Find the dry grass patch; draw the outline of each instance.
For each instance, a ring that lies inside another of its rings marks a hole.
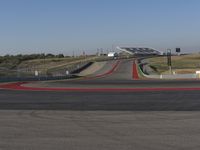
[[[176,71],[181,74],[188,73],[195,73],[196,70],[200,70],[200,54],[190,54],[192,55],[176,56],[172,56],[172,67],[174,70],[178,70]],[[163,73],[167,71],[168,69],[167,60],[166,56],[164,57],[160,57],[152,58],[148,59],[151,66],[155,67],[158,73]]]

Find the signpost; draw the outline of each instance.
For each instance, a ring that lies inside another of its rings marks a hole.
[[[181,48],[176,48],[176,53],[179,55],[181,51]]]

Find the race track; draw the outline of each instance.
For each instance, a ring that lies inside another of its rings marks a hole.
[[[108,150],[112,149],[119,150],[131,150],[135,149],[140,150],[156,150],[187,149],[198,150],[200,146],[200,127],[200,121],[199,117],[200,113],[200,82],[197,80],[139,80],[134,78],[133,64],[134,60],[111,61],[109,65],[103,67],[92,75],[73,80],[38,82],[4,84],[0,85],[0,149],[4,150],[19,150],[23,149],[40,150],[52,150],[56,149],[61,150],[65,149],[102,150]]]

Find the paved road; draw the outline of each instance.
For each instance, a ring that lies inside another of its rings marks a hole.
[[[71,88],[167,88],[173,87],[176,88],[188,88],[186,87],[195,88],[200,88],[200,80],[133,80],[133,64],[134,60],[122,60],[113,72],[104,76],[97,78],[83,78],[80,80],[76,80],[68,81],[70,80],[61,81],[39,82],[31,83],[24,86],[39,87],[50,87],[56,88],[54,87]],[[112,61],[111,60],[110,65],[106,65],[96,73],[93,75],[104,74],[110,70],[116,63],[117,62]]]
[[[117,91],[107,92],[109,91],[94,92],[75,92],[65,91],[61,92],[57,91],[43,91],[39,92],[35,91],[20,91],[0,90],[0,109],[9,110],[17,109],[18,110],[24,109],[27,110],[31,109],[32,110],[86,110],[84,111],[93,110],[98,110],[117,111],[121,110],[132,111],[195,111],[200,110],[200,91],[156,91],[139,91],[141,92],[133,91],[125,92]],[[86,87],[95,88],[104,87],[117,88],[150,88],[154,87],[158,88],[169,87],[173,87],[177,88],[184,87],[200,87],[200,81],[194,80],[181,81],[163,80],[164,81],[156,80],[152,80],[136,81],[132,80],[132,68],[133,60],[123,60],[113,73],[101,78],[95,78],[84,80],[62,81],[45,82],[41,83],[35,83],[35,86],[52,87],[75,87],[88,88]]]
[[[104,78],[101,78],[93,80],[89,80],[71,81],[63,81],[43,82],[39,82],[24,85],[24,86],[33,87],[73,87],[75,88],[80,87],[85,88],[89,87],[98,88],[104,88],[108,87],[115,88],[170,88],[168,87],[177,88],[196,88],[200,87],[200,80],[127,80],[129,79],[125,80],[107,80],[113,76],[108,76],[104,81]]]
[[[113,110],[140,111],[195,111],[200,110],[200,91],[188,91],[181,92],[183,91],[147,92],[91,92],[93,93],[87,92],[33,92],[29,91],[25,92],[21,91],[12,91],[0,90],[0,109],[12,110],[14,109],[27,110],[31,109],[32,110],[96,110],[102,110],[113,111]]]
[[[76,150],[108,150],[112,149],[119,150],[131,150],[135,149],[140,150],[180,150],[184,149],[199,150],[200,144],[200,91],[151,91],[147,92],[143,91],[137,92],[110,92],[106,91],[102,92],[85,92],[33,91],[18,91],[6,90],[0,89],[0,150],[20,150],[24,149],[29,150],[61,150],[65,149]],[[113,74],[102,78],[84,81],[56,82],[37,84],[35,85],[64,87],[69,86],[95,86],[135,87],[199,87],[200,81],[133,81],[131,78],[132,75],[130,69],[132,64],[131,61],[122,61]]]
[[[200,112],[138,112],[118,111],[114,112],[102,111],[37,111],[20,111],[0,111],[0,149],[3,150],[68,150],[184,150],[199,150],[200,144]]]
[[[124,60],[120,62],[119,65],[113,73],[103,78],[102,78],[98,80],[108,81],[106,80],[111,81],[115,81],[117,82],[119,80],[124,80],[122,81],[128,80],[132,80],[132,72],[133,64],[133,60]]]

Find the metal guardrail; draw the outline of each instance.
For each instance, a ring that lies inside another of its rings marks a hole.
[[[84,69],[85,69],[91,65],[92,64],[90,61],[89,63],[83,64],[78,68],[73,68],[70,72],[70,74],[66,75],[64,72],[63,75],[59,76],[47,76],[49,75],[43,76],[39,76],[35,77],[37,76],[21,77],[0,77],[0,82],[11,82],[26,81],[40,81],[55,80],[61,80],[66,79],[77,78],[80,76],[75,75],[79,73]]]
[[[85,63],[79,64],[79,67],[75,66],[72,66],[74,67],[69,69],[69,74],[66,74],[66,70],[64,69],[57,71],[59,72],[58,74],[60,75],[45,74],[47,75],[41,74],[37,76],[34,76],[34,74],[31,75],[27,73],[26,75],[24,72],[20,72],[22,73],[16,71],[15,73],[14,71],[14,75],[8,76],[0,77],[0,82],[9,82],[26,81],[40,81],[55,80],[59,80],[75,78],[79,77],[75,74],[77,74],[88,67],[92,64],[90,61],[89,63]]]

